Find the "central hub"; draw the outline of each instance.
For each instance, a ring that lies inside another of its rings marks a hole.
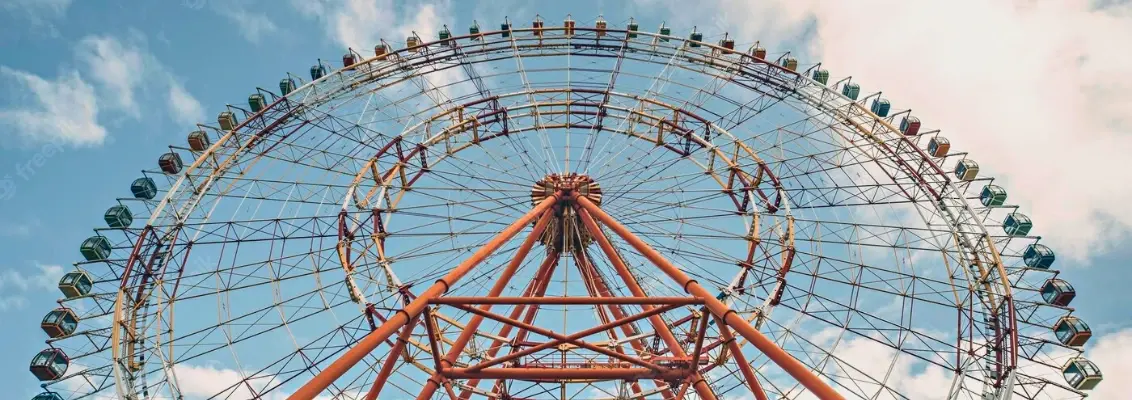
[[[540,241],[549,248],[553,248],[560,253],[573,253],[577,250],[592,243],[593,239],[580,219],[574,207],[556,207],[554,211],[555,215],[541,236]],[[572,173],[563,175],[551,174],[539,180],[533,185],[531,194],[532,204],[537,204],[551,196],[557,191],[572,192],[600,206],[602,201],[602,189],[590,176]]]

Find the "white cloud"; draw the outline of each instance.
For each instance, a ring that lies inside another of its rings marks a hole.
[[[912,108],[929,129],[940,128],[958,151],[969,151],[988,173],[1003,179],[1011,200],[1036,219],[1034,233],[1045,236],[1064,255],[1081,261],[1121,241],[1132,224],[1132,210],[1124,206],[1132,197],[1132,186],[1111,184],[1122,180],[1132,161],[1125,153],[1132,145],[1132,83],[1119,77],[1132,72],[1132,53],[1118,51],[1124,38],[1132,37],[1132,3],[1118,2],[1104,6],[1085,0],[1030,2],[968,0],[941,2],[908,2],[896,0],[872,0],[860,2],[774,1],[757,2],[721,0],[698,11],[681,8],[676,0],[638,0],[639,5],[667,9],[678,19],[722,19],[719,25],[733,27],[741,42],[760,40],[773,46],[806,37],[812,40],[795,48],[771,47],[771,52],[802,51],[813,62],[820,61],[836,75],[852,75],[863,87],[863,93],[882,89],[897,109]],[[959,21],[963,23],[940,24],[931,21]]]
[[[204,121],[205,115],[204,109],[200,102],[191,95],[179,82],[171,79],[169,85],[169,100],[168,104],[170,108],[171,117],[175,122],[185,125],[191,125],[199,122]]]
[[[57,283],[64,273],[62,267],[57,265],[44,265],[36,264],[37,271],[28,275],[16,269],[6,269],[0,272],[0,311],[17,310],[22,309],[27,303],[27,295],[32,292],[41,292],[54,293],[57,289]]]
[[[74,70],[66,71],[52,81],[31,73],[0,66],[0,79],[16,82],[16,89],[9,93],[22,93],[31,95],[31,100],[20,106],[0,109],[0,124],[31,142],[49,142],[61,140],[75,146],[96,145],[101,144],[107,135],[107,131],[97,120],[99,109],[94,89]]]
[[[1114,399],[1121,398],[1132,392],[1132,382],[1124,378],[1132,374],[1132,328],[1097,338],[1095,344],[1087,352],[1087,358],[1094,362],[1101,370],[1104,379],[1097,388],[1090,393],[1090,397],[1101,399]]]
[[[276,32],[278,29],[272,20],[263,13],[250,12],[245,9],[232,6],[227,6],[216,10],[219,14],[227,18],[233,22],[239,30],[244,39],[252,43],[258,43],[265,36]]]
[[[26,18],[30,22],[35,25],[45,24],[47,20],[59,18],[64,15],[72,2],[72,0],[4,0],[0,2],[0,8],[10,13],[21,12]]]
[[[147,59],[153,58],[136,45],[131,43],[124,43],[112,37],[88,36],[80,41],[76,50],[77,58],[85,64],[91,77],[110,93],[107,97],[117,109],[134,118],[139,118],[141,114],[135,98],[135,92],[144,81],[147,70]]]
[[[428,2],[394,5],[393,0],[347,0],[343,2],[294,0],[291,5],[304,16],[320,19],[325,26],[328,36],[337,43],[345,47],[350,47],[363,54],[367,53],[383,38],[392,44],[403,44],[406,38],[414,31],[425,40],[433,40],[442,25],[447,23],[451,27],[455,22],[451,12],[451,4],[447,1]]]

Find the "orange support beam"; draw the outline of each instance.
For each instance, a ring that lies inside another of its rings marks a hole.
[[[575,200],[580,212],[584,210],[592,217],[608,227],[683,288],[691,295],[703,298],[706,308],[746,339],[821,400],[843,400],[844,398],[812,372],[808,367],[779,347],[726,305],[717,299],[708,291],[651,247],[585,197],[577,196]],[[597,239],[601,231],[590,217],[583,216],[582,220]],[[604,247],[608,239],[600,240]]]
[[[563,194],[558,192],[542,201],[531,210],[503,230],[466,260],[458,265],[410,303],[403,309],[398,311],[377,329],[368,334],[288,398],[290,400],[312,400],[398,330],[423,312],[430,300],[441,295],[490,255],[554,205]]]

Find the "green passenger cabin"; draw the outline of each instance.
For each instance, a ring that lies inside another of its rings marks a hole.
[[[248,103],[251,110],[255,113],[262,111],[267,105],[264,95],[257,93],[249,95],[248,99]]]
[[[829,83],[828,81],[830,74],[828,70],[819,68],[813,71],[812,78],[813,80],[818,82],[824,85]]]
[[[1015,212],[1008,215],[1003,224],[1003,228],[1006,234],[1012,236],[1024,236],[1028,234],[1032,227],[1032,222],[1029,217],[1023,214]]]
[[[45,392],[38,394],[31,399],[33,400],[64,400],[62,396],[57,393],[53,392]]]
[[[696,32],[693,28],[693,32],[689,35],[689,39],[688,46],[693,48],[697,48],[701,46],[700,42],[702,42],[703,38],[703,34],[700,32]]]
[[[873,100],[872,105],[871,103],[870,111],[880,117],[887,117],[890,110],[891,106],[890,102],[886,99],[882,98],[878,98]]]
[[[310,74],[312,81],[317,80],[321,78],[326,75],[326,67],[320,64],[312,66],[310,69]]]
[[[631,22],[629,23],[627,28],[628,32],[628,38],[633,39],[638,37],[639,25],[631,20]]]
[[[99,235],[95,235],[84,240],[79,248],[81,253],[87,261],[99,261],[104,260],[109,257],[112,249],[110,242],[106,237]]]
[[[1055,253],[1048,247],[1041,244],[1034,243],[1029,245],[1023,253],[1023,257],[1025,265],[1030,268],[1047,269],[1055,262]]]
[[[842,94],[852,100],[857,100],[860,92],[860,86],[855,83],[848,83],[842,86]]]
[[[104,215],[104,219],[108,226],[112,228],[123,228],[128,227],[132,224],[133,218],[132,213],[128,207],[123,205],[117,205],[109,208]]]
[[[1007,197],[1007,193],[1004,188],[996,185],[986,185],[983,189],[980,196],[980,200],[983,205],[989,207],[996,206],[1000,206],[1004,204]]]
[[[296,88],[296,84],[294,80],[290,78],[284,78],[279,82],[279,86],[281,93],[285,96],[293,92]]]
[[[138,178],[131,183],[131,191],[135,198],[149,200],[151,200],[156,197],[157,191],[155,183],[151,178],[143,177],[142,178]]]

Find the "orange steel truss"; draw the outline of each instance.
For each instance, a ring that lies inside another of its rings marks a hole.
[[[705,353],[722,345],[737,364],[749,391],[759,400],[767,398],[734,333],[746,340],[821,400],[844,399],[825,382],[734,311],[602,209],[576,187],[588,178],[569,177],[559,180],[552,194],[538,201],[535,206],[380,325],[288,398],[295,400],[311,400],[391,336],[398,335],[365,399],[376,399],[389,378],[415,327],[424,323],[435,359],[435,370],[416,399],[429,399],[442,388],[450,399],[468,399],[483,379],[493,380],[493,390],[500,393],[505,380],[548,382],[607,380],[628,380],[635,395],[645,397],[637,380],[654,380],[664,399],[679,399],[692,390],[705,400],[718,398],[701,375],[712,368]],[[585,230],[608,259],[633,297],[615,297],[608,284],[595,268],[584,245],[566,249],[551,248],[521,297],[499,297],[513,276],[553,220],[567,212],[579,219]],[[485,297],[444,297],[449,288],[531,223],[536,223]],[[648,297],[599,224],[604,225],[687,292],[690,297]],[[541,305],[588,305],[596,308],[600,325],[564,335],[533,324],[535,314]],[[543,297],[562,252],[571,252],[584,279],[588,297]],[[449,306],[472,316],[446,353],[442,353],[430,307]],[[482,361],[459,368],[455,363],[485,319],[502,324]],[[607,356],[609,361],[540,361],[523,363],[524,357],[561,346],[571,346]],[[636,337],[631,323],[647,320],[667,349],[659,354],[650,353],[644,340]],[[612,346],[585,341],[588,336],[620,330],[625,340]],[[692,306],[700,311],[670,324],[661,319],[663,313]],[[720,340],[705,344],[708,322],[714,321]],[[509,315],[491,312],[494,305],[512,305]],[[540,343],[525,340],[530,333],[550,339]],[[498,352],[511,343],[526,343],[522,348],[513,345],[505,355]],[[453,379],[466,380],[458,395]],[[643,311],[630,314],[624,306],[635,306]],[[681,338],[672,330],[684,326]],[[513,333],[517,332],[510,343],[502,341]],[[627,352],[620,343],[626,342],[632,350]]]

